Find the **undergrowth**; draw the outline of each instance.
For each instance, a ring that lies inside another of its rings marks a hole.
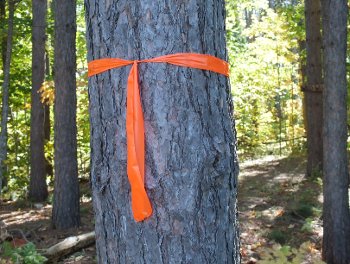
[[[47,259],[39,253],[38,253],[36,248],[34,244],[32,243],[28,243],[20,247],[13,247],[10,242],[5,242],[1,244],[1,255],[6,258],[2,260],[1,258],[0,263],[9,264],[7,263],[20,264],[40,264],[44,263]]]

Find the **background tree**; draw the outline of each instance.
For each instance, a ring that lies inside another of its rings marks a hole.
[[[7,157],[7,150],[8,128],[7,128],[9,112],[9,96],[10,74],[10,68],[11,62],[13,33],[15,1],[13,0],[9,0],[9,9],[8,28],[7,37],[6,52],[4,68],[4,80],[2,86],[2,106],[1,121],[0,144],[0,194],[2,189],[2,180],[4,177],[6,170],[6,166],[5,161]]]
[[[51,137],[51,130],[50,105],[51,104],[48,103],[44,104],[44,132],[45,142],[47,146],[50,141]],[[45,158],[46,175],[53,177],[53,169],[52,158],[50,155],[46,155]],[[45,61],[45,66],[46,76],[49,80],[52,77],[50,65],[50,60],[48,52],[46,52]]]
[[[311,174],[322,170],[323,148],[322,140],[323,112],[322,104],[323,96],[322,58],[321,49],[322,45],[321,28],[321,13],[320,0],[305,0],[306,42],[306,83],[304,87],[306,116],[307,152],[308,154],[307,167],[307,175],[311,176]]]
[[[30,177],[30,119],[31,103],[32,71],[32,0],[22,0],[16,4],[14,16],[14,22],[13,39],[11,63],[11,81],[9,87],[9,101],[8,134],[7,146],[8,152],[6,160],[6,164],[7,168],[4,180],[8,179],[8,184],[5,189],[6,193],[6,198],[18,199],[27,197],[28,193]],[[78,62],[76,76],[77,76],[77,102],[78,108],[77,112],[78,134],[78,170],[81,177],[88,179],[89,175],[90,154],[89,145],[90,138],[89,133],[89,118],[87,105],[88,103],[86,71],[87,72],[86,60],[85,27],[84,19],[83,0],[77,2],[78,21],[77,34],[77,60]],[[47,171],[47,175],[53,175],[53,139],[49,138],[49,128],[53,133],[53,114],[50,115],[49,110],[53,112],[54,96],[53,73],[53,55],[54,57],[53,46],[54,22],[51,10],[48,10],[47,21],[47,40],[46,51],[47,55],[46,78],[40,90],[41,99],[45,102],[45,129],[46,133],[45,146],[45,156],[48,162]],[[0,17],[1,29],[1,39],[7,39],[8,21],[8,13],[7,11],[3,21]],[[5,50],[1,57],[1,60],[6,52],[6,45],[4,44],[1,51]],[[51,185],[54,177],[49,177],[47,182]],[[1,77],[0,84],[2,86],[3,68],[0,72]],[[6,11],[8,9],[7,1],[3,1],[6,5]],[[1,61],[2,65],[6,61]]]
[[[80,222],[79,201],[79,187],[77,165],[77,149],[76,106],[76,48],[75,44],[76,38],[76,4],[75,0],[54,0],[54,8],[55,32],[54,47],[54,58],[55,101],[54,111],[55,115],[55,124],[54,122],[55,136],[54,166],[55,172],[54,197],[52,221],[55,228],[61,229],[79,226]]]
[[[235,136],[232,130],[230,90],[227,78],[210,72],[161,64],[140,64],[140,80],[145,120],[146,158],[146,186],[154,208],[153,216],[143,222],[136,223],[133,219],[130,204],[130,189],[126,172],[125,110],[127,74],[130,68],[113,70],[91,78],[89,86],[90,101],[92,161],[91,176],[95,211],[98,261],[104,263],[138,262],[143,263],[177,263],[190,261],[216,263],[239,263],[238,235],[236,217],[236,191],[237,161],[235,149]],[[224,1],[194,1],[174,3],[170,5],[163,1],[106,1],[86,0],[86,10],[88,53],[89,61],[105,57],[116,57],[133,60],[180,52],[194,52],[213,55],[227,60],[225,38],[225,16]]]
[[[6,55],[7,33],[5,27],[7,21],[6,18],[6,0],[1,0],[0,3],[0,21],[2,38],[1,39],[1,53],[2,65],[2,69],[5,69]],[[0,187],[1,189],[4,188],[7,184],[7,176],[5,173],[2,178],[3,179],[0,179],[1,182]],[[1,192],[1,190],[0,189],[0,194]]]
[[[6,57],[6,51],[7,35],[5,31],[6,17],[6,0],[0,0],[0,20],[2,33],[1,46],[1,52],[2,66],[4,69]]]
[[[34,201],[42,201],[46,200],[48,193],[46,181],[46,161],[44,151],[45,140],[47,136],[45,132],[45,119],[47,123],[47,119],[44,116],[48,114],[45,110],[45,106],[41,101],[41,96],[39,90],[43,84],[45,77],[45,69],[46,61],[45,57],[46,27],[47,0],[32,0],[32,7],[33,18],[32,35],[32,81],[31,104],[31,124],[30,157],[31,172],[29,190],[29,198]]]
[[[348,161],[347,154],[347,103],[346,62],[347,40],[347,20],[348,10],[347,1],[343,0],[336,1],[326,0],[322,0],[322,5],[324,48],[324,80],[325,84],[324,91],[324,135],[323,142],[324,151],[324,188],[323,225],[324,229],[323,246],[323,257],[327,263],[345,264],[350,263],[350,224],[349,201],[348,191],[349,183]]]

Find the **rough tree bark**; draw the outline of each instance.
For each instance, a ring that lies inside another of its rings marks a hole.
[[[1,121],[0,144],[0,194],[2,189],[2,182],[6,169],[5,161],[7,157],[7,140],[8,136],[7,127],[9,111],[9,96],[10,74],[10,68],[12,51],[13,29],[13,24],[15,4],[14,0],[9,0],[9,9],[8,28],[7,37],[6,52],[4,68],[4,80],[2,86],[2,106]]]
[[[48,195],[48,191],[46,181],[46,163],[44,151],[45,141],[45,106],[41,101],[41,97],[38,91],[44,82],[45,76],[45,66],[46,62],[45,58],[46,26],[47,0],[33,0],[32,3],[33,23],[32,30],[32,80],[31,103],[31,117],[30,150],[30,161],[31,171],[29,189],[29,200],[40,202],[45,201]]]
[[[350,219],[348,190],[349,184],[347,150],[347,91],[346,68],[347,34],[347,21],[348,9],[346,0],[330,1],[332,0],[322,0],[323,29],[324,43],[324,78],[325,82],[324,97],[324,182],[324,197],[323,218],[324,226],[323,249],[323,257],[327,263],[344,264],[350,263]]]
[[[125,132],[126,94],[126,84],[130,67],[112,70],[90,78],[89,91],[90,100],[92,161],[91,176],[96,222],[97,255],[99,263],[239,263],[239,250],[236,199],[237,175],[238,171],[233,126],[231,97],[227,78],[211,72],[160,64],[139,64],[139,79],[145,122],[146,158],[146,188],[153,207],[153,216],[138,224],[133,219],[130,202],[130,188],[126,172],[126,136]],[[161,0],[147,1],[129,1],[85,0],[86,10],[88,53],[88,61],[106,57],[117,57],[131,60],[148,58],[181,52],[194,52],[214,55],[222,59],[227,59],[225,39],[225,17],[224,0],[198,0],[170,2]]]
[[[54,166],[55,172],[54,194],[53,213],[52,220],[54,228],[62,229],[80,226],[79,187],[77,165],[77,148],[76,107],[76,57],[75,53],[76,21],[76,4],[75,0],[54,0],[55,38],[54,43],[55,51],[54,62],[55,100],[54,111],[55,115],[54,130],[55,128],[54,140],[55,144],[54,149],[55,162]]]
[[[307,175],[310,176],[314,173],[318,173],[322,170],[323,148],[322,140],[323,112],[322,104],[323,96],[322,57],[321,48],[322,48],[321,25],[321,13],[320,0],[305,0],[305,13],[306,35],[306,82],[304,88],[305,99],[306,121],[307,127],[306,131],[307,135],[307,150],[308,154],[307,163]]]

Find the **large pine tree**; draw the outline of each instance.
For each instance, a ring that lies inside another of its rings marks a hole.
[[[32,48],[33,52],[32,57],[32,80],[31,103],[31,130],[30,134],[31,138],[30,143],[30,160],[31,172],[29,190],[29,198],[34,201],[44,201],[48,195],[46,180],[46,164],[44,152],[45,138],[45,131],[44,127],[45,123],[45,106],[41,103],[40,94],[38,91],[44,82],[45,74],[45,43],[46,35],[45,31],[46,26],[47,0],[33,0],[32,3],[33,23],[32,28]]]
[[[55,37],[54,44],[55,55],[54,60],[55,101],[54,110],[55,115],[54,132],[54,162],[55,176],[54,193],[53,214],[52,218],[54,227],[60,229],[75,227],[80,224],[79,193],[78,171],[77,164],[77,150],[76,103],[76,46],[75,42],[76,36],[76,4],[75,0],[54,0]]]
[[[130,66],[105,72],[90,78],[89,87],[90,102],[92,159],[91,176],[96,222],[97,251],[99,263],[239,263],[238,231],[236,202],[237,162],[233,129],[231,96],[227,77],[212,72],[163,64],[148,63],[139,65],[139,79],[145,122],[146,157],[145,176],[146,189],[153,207],[153,215],[142,222],[134,222],[130,201],[130,188],[127,175],[126,116],[127,77],[130,70]],[[89,61],[107,57],[135,60],[182,52],[193,52],[213,55],[222,59],[227,59],[225,39],[225,15],[224,0],[201,0],[170,2],[160,0],[148,1],[108,1],[86,0],[86,10],[88,53]]]
[[[322,6],[324,46],[324,80],[325,84],[324,95],[324,136],[323,140],[324,152],[324,200],[323,219],[324,225],[323,248],[323,257],[327,263],[342,264],[346,264],[350,263],[350,223],[349,200],[348,190],[349,186],[348,157],[347,159],[347,94],[346,63],[347,41],[347,24],[348,6],[346,0],[330,1],[332,0],[322,0]]]
[[[307,54],[306,59],[306,85],[304,86],[305,98],[306,119],[307,143],[308,160],[307,161],[307,175],[310,176],[318,173],[322,171],[323,149],[322,139],[323,121],[323,87],[322,64],[322,58],[321,15],[321,11],[320,0],[305,0],[305,13],[306,35],[306,50]]]

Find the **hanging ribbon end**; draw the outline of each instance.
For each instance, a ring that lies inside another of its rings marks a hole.
[[[136,222],[140,222],[143,221],[151,216],[153,211],[149,200],[147,197],[147,200],[142,201],[142,204],[138,201],[132,205],[133,215]]]

